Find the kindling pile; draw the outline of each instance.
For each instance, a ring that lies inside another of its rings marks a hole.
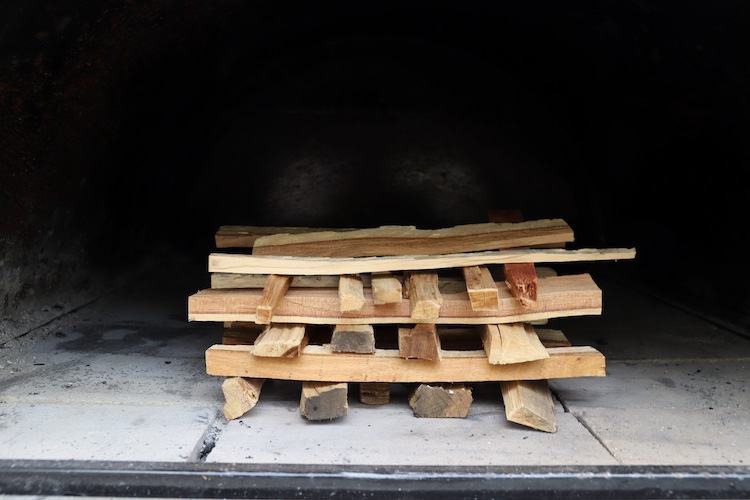
[[[380,405],[389,401],[390,383],[410,384],[409,403],[417,417],[466,417],[472,401],[471,383],[500,382],[507,420],[548,432],[557,430],[547,379],[605,376],[605,357],[589,346],[572,346],[561,331],[542,328],[548,319],[601,314],[602,293],[589,274],[559,275],[556,271],[536,264],[629,259],[636,257],[634,248],[564,249],[574,239],[572,229],[561,218],[530,221],[478,223],[439,229],[419,229],[409,226],[327,230],[310,228],[222,226],[216,234],[217,252],[208,256],[212,287],[189,296],[188,320],[225,323],[224,344],[211,346],[206,352],[207,374],[224,377],[225,415],[229,420],[240,417],[256,406],[264,380],[292,380],[302,382],[300,413],[309,420],[330,420],[347,415],[349,384],[358,384],[361,402]]]

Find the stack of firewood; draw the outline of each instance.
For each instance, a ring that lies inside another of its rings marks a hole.
[[[557,430],[547,379],[605,376],[605,356],[590,346],[571,346],[561,331],[542,328],[548,319],[601,314],[602,293],[589,274],[561,275],[539,264],[635,258],[635,249],[564,249],[573,239],[573,230],[561,219],[494,222],[427,230],[406,226],[389,226],[367,229],[325,229],[222,226],[216,234],[216,246],[223,251],[208,256],[212,287],[189,296],[188,320],[224,322],[224,341],[206,350],[207,373],[224,378],[225,416],[234,420],[254,408],[265,380],[293,380],[302,382],[300,413],[309,420],[329,420],[347,415],[349,384],[359,384],[360,401],[370,404],[388,403],[391,383],[411,384],[409,403],[417,417],[466,417],[472,400],[471,383],[500,382],[507,420],[549,432]]]

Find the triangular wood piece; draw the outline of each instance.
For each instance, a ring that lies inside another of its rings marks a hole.
[[[361,309],[365,303],[364,288],[362,279],[358,276],[354,275],[343,275],[339,277],[338,292],[341,312],[357,311]]]
[[[543,431],[552,433],[556,432],[557,427],[552,398],[547,380],[537,380],[535,381],[513,381],[500,383],[507,419],[512,422]]]
[[[490,364],[507,364],[520,363],[548,358],[549,355],[537,335],[532,326],[526,323],[513,323],[511,324],[489,324],[479,326],[480,334],[488,360]]]
[[[253,353],[255,356],[266,357],[274,357],[293,358],[298,357],[307,343],[306,328],[304,324],[275,324],[267,327],[255,341]]]
[[[471,266],[462,268],[466,284],[467,292],[470,300],[471,306],[474,311],[493,311],[499,309],[499,296],[496,284],[489,270],[486,266]]]
[[[222,384],[222,389],[225,399],[223,410],[225,417],[229,420],[239,418],[253,408],[257,403],[264,380],[238,377],[232,377],[226,379]]]
[[[257,324],[270,324],[277,304],[282,300],[290,285],[292,280],[291,276],[280,275],[276,274],[270,274],[267,279],[265,287],[264,287],[261,300],[257,307],[256,320]]]
[[[519,302],[522,306],[531,306],[536,303],[538,290],[537,281],[537,272],[534,263],[514,263],[504,265],[505,282],[512,294]]]

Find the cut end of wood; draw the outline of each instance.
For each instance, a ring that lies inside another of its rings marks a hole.
[[[537,283],[537,273],[534,263],[514,263],[514,264],[504,264],[505,282],[512,294],[521,305],[525,307],[529,307],[535,305],[537,301],[538,288]]]
[[[441,358],[441,352],[440,341],[435,324],[419,324],[412,328],[398,328],[398,339],[399,353],[400,357],[407,359],[419,359],[436,362],[440,362]]]
[[[376,382],[372,383],[359,383],[360,393],[360,402],[364,404],[373,405],[381,405],[389,403],[390,399],[390,383],[385,383]]]
[[[364,288],[362,279],[358,276],[341,275],[339,279],[338,293],[340,304],[340,312],[359,311],[365,304]]]
[[[301,415],[309,420],[317,421],[324,420],[333,420],[347,415],[348,411],[348,383],[303,382],[300,404],[300,411]]]
[[[422,418],[466,418],[473,399],[471,388],[463,384],[419,384],[412,392],[409,398],[409,403],[415,416]]]
[[[375,336],[373,327],[370,325],[337,325],[334,329],[331,339],[331,348],[334,352],[370,354],[375,352]]]
[[[238,377],[232,377],[226,379],[222,384],[222,391],[226,400],[223,410],[225,416],[228,420],[232,420],[241,417],[255,406],[259,398],[261,388],[264,382],[264,379],[253,379]]]
[[[509,421],[546,432],[552,433],[556,432],[557,428],[554,406],[548,383],[545,379],[535,381],[522,381],[504,382],[500,384],[505,407],[506,417]]]

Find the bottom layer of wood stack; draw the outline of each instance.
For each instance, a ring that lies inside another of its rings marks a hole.
[[[335,333],[323,328],[300,327],[285,329],[284,338],[293,337],[296,348],[279,341],[269,350],[261,340],[268,333],[246,325],[231,324],[225,331],[224,344],[211,346],[206,352],[207,374],[226,377],[222,387],[226,401],[224,411],[227,419],[235,419],[249,412],[257,403],[265,380],[291,380],[301,382],[300,413],[309,420],[332,420],[347,415],[349,385],[359,385],[360,401],[367,404],[387,404],[390,400],[390,383],[407,384],[411,387],[409,402],[415,416],[433,418],[465,418],[472,402],[472,383],[499,382],[507,420],[547,432],[555,432],[556,424],[547,379],[605,376],[605,357],[592,347],[572,347],[561,331],[553,330],[532,330],[546,356],[532,361],[504,363],[491,362],[492,349],[481,327],[459,328],[442,328],[437,334],[439,354],[437,360],[408,358],[394,346],[398,341],[398,334],[386,328],[378,329],[377,342],[372,353],[335,352],[329,342]]]

